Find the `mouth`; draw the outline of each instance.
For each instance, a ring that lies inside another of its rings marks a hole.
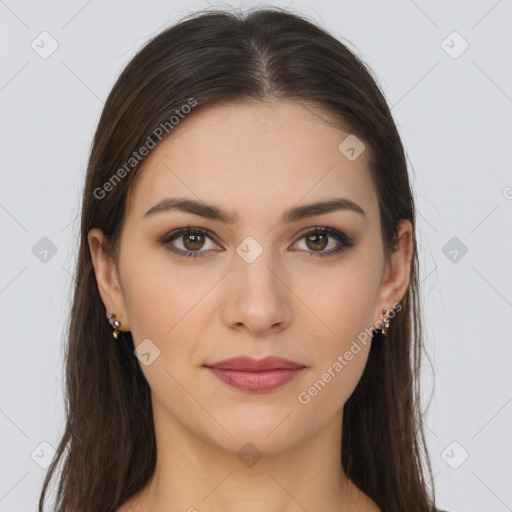
[[[305,365],[286,359],[273,356],[264,358],[259,360],[251,358],[247,356],[240,356],[204,366],[215,376],[225,383],[233,387],[243,390],[254,392],[266,392],[274,390],[282,386],[296,378],[307,369]]]

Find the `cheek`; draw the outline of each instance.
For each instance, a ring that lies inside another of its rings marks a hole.
[[[135,342],[144,338],[157,339],[175,323],[174,317],[178,313],[177,308],[180,304],[175,294],[171,292],[173,285],[158,272],[158,267],[148,264],[135,264],[131,265],[127,261],[124,291],[127,313],[130,320],[130,326]]]
[[[330,330],[324,329],[325,334],[321,337],[316,336],[314,363],[311,369],[310,375],[301,391],[302,395],[297,397],[299,403],[308,407],[307,412],[313,420],[317,414],[321,417],[334,415],[340,410],[352,394],[358,383],[365,368],[372,340],[371,329],[371,302],[373,294],[370,286],[365,289],[359,285],[351,292],[346,290],[338,291],[332,295],[333,301],[328,305],[325,295],[324,323],[329,326]]]
[[[332,271],[325,280],[327,284],[314,297],[315,303],[310,306],[313,311],[318,311],[322,324],[320,338],[318,330],[315,337],[319,342],[315,344],[315,363],[305,389],[304,402],[310,400],[313,410],[320,412],[321,407],[333,414],[346,402],[359,382],[367,361],[372,339],[372,318],[379,287],[379,269],[374,260],[365,259],[363,255],[358,255],[339,268],[335,275]]]
[[[135,251],[124,261],[124,290],[127,313],[130,320],[130,327],[135,347],[144,342],[151,359],[147,365],[141,360],[140,367],[149,385],[160,401],[165,402],[171,397],[177,397],[183,394],[183,388],[178,384],[185,381],[190,392],[196,393],[194,384],[190,382],[189,372],[197,357],[197,346],[204,330],[204,311],[201,299],[212,286],[202,281],[192,281],[176,268],[165,262],[165,258],[153,257]],[[147,344],[146,339],[150,339],[152,344]],[[190,403],[189,407],[193,410],[194,404]],[[171,403],[166,405],[171,409]]]
[[[296,399],[298,403],[306,425],[310,420],[313,424],[320,418],[333,417],[338,414],[352,394],[360,380],[366,365],[371,344],[371,337],[364,343],[351,336],[338,340],[336,344],[329,345],[323,352],[321,358],[313,368],[297,395]]]
[[[180,269],[166,260],[166,255],[144,253],[141,249],[136,249],[124,260],[123,285],[127,313],[130,320],[130,327],[136,347],[143,339],[150,339],[161,351],[170,364],[177,359],[177,354],[182,359],[192,354],[209,317],[205,312],[205,305],[208,300],[208,292],[215,284],[216,280],[215,276],[200,278],[195,274]]]
[[[173,279],[170,265],[165,265],[165,261],[160,254],[156,254],[135,241],[127,240],[123,248],[124,253],[123,266],[123,288],[128,317],[129,317],[131,330],[134,335],[134,341],[141,337],[158,338],[175,323],[175,316],[179,315],[180,301],[176,289],[181,288]]]
[[[354,257],[354,263],[341,267],[338,272],[329,274],[324,281],[326,283],[318,293],[314,295],[314,304],[308,304],[314,312],[318,312],[318,316],[323,324],[322,330],[325,334],[323,336],[328,352],[338,351],[342,349],[367,328],[371,328],[373,312],[379,289],[378,270],[373,266],[361,264],[361,260]]]

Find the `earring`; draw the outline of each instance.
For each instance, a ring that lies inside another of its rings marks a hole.
[[[108,317],[109,321],[113,319],[113,321],[112,323],[114,327],[113,336],[114,338],[118,339],[119,331],[120,333],[119,329],[121,325],[121,323],[117,320],[114,318],[116,317],[115,313],[112,313],[108,315]]]
[[[387,335],[387,329],[389,328],[390,322],[389,316],[392,312],[392,310],[387,309],[383,309],[383,314],[381,314],[381,318],[383,321],[383,326],[381,329],[382,334]]]

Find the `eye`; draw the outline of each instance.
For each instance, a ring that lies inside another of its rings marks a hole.
[[[335,229],[327,227],[315,227],[314,229],[309,231],[301,236],[299,240],[303,240],[306,248],[306,252],[312,252],[308,257],[319,256],[333,256],[354,245],[354,239]],[[325,250],[330,244],[331,250],[325,251]]]
[[[215,250],[219,248],[219,244],[216,244],[214,235],[207,230],[202,228],[193,228],[189,226],[169,233],[159,240],[166,249],[180,257],[203,257],[205,252],[209,250]],[[326,227],[316,227],[301,236],[298,241],[304,241],[306,247],[305,251],[310,253],[308,257],[319,256],[330,256],[335,255],[346,249],[354,245],[354,240],[343,233],[332,228]],[[333,246],[330,250],[324,251],[329,245]]]
[[[218,245],[212,242],[213,235],[207,230],[200,228],[196,228],[186,227],[170,233],[164,236],[160,241],[169,251],[181,257],[198,257],[202,256],[202,250],[206,245],[206,250],[218,248]],[[210,242],[210,247],[206,242],[208,239]],[[175,239],[179,241],[175,245],[174,243]]]

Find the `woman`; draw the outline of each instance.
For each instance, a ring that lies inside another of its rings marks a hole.
[[[267,9],[244,15],[221,11],[197,12],[156,36],[126,66],[108,98],[95,135],[85,183],[76,288],[70,320],[67,359],[67,426],[42,490],[39,507],[42,511],[47,488],[60,460],[64,463],[55,510],[62,512],[111,511],[328,511],[436,511],[430,463],[426,452],[418,388],[422,339],[414,207],[403,146],[385,99],[365,65],[339,41],[306,19],[281,9]]]

